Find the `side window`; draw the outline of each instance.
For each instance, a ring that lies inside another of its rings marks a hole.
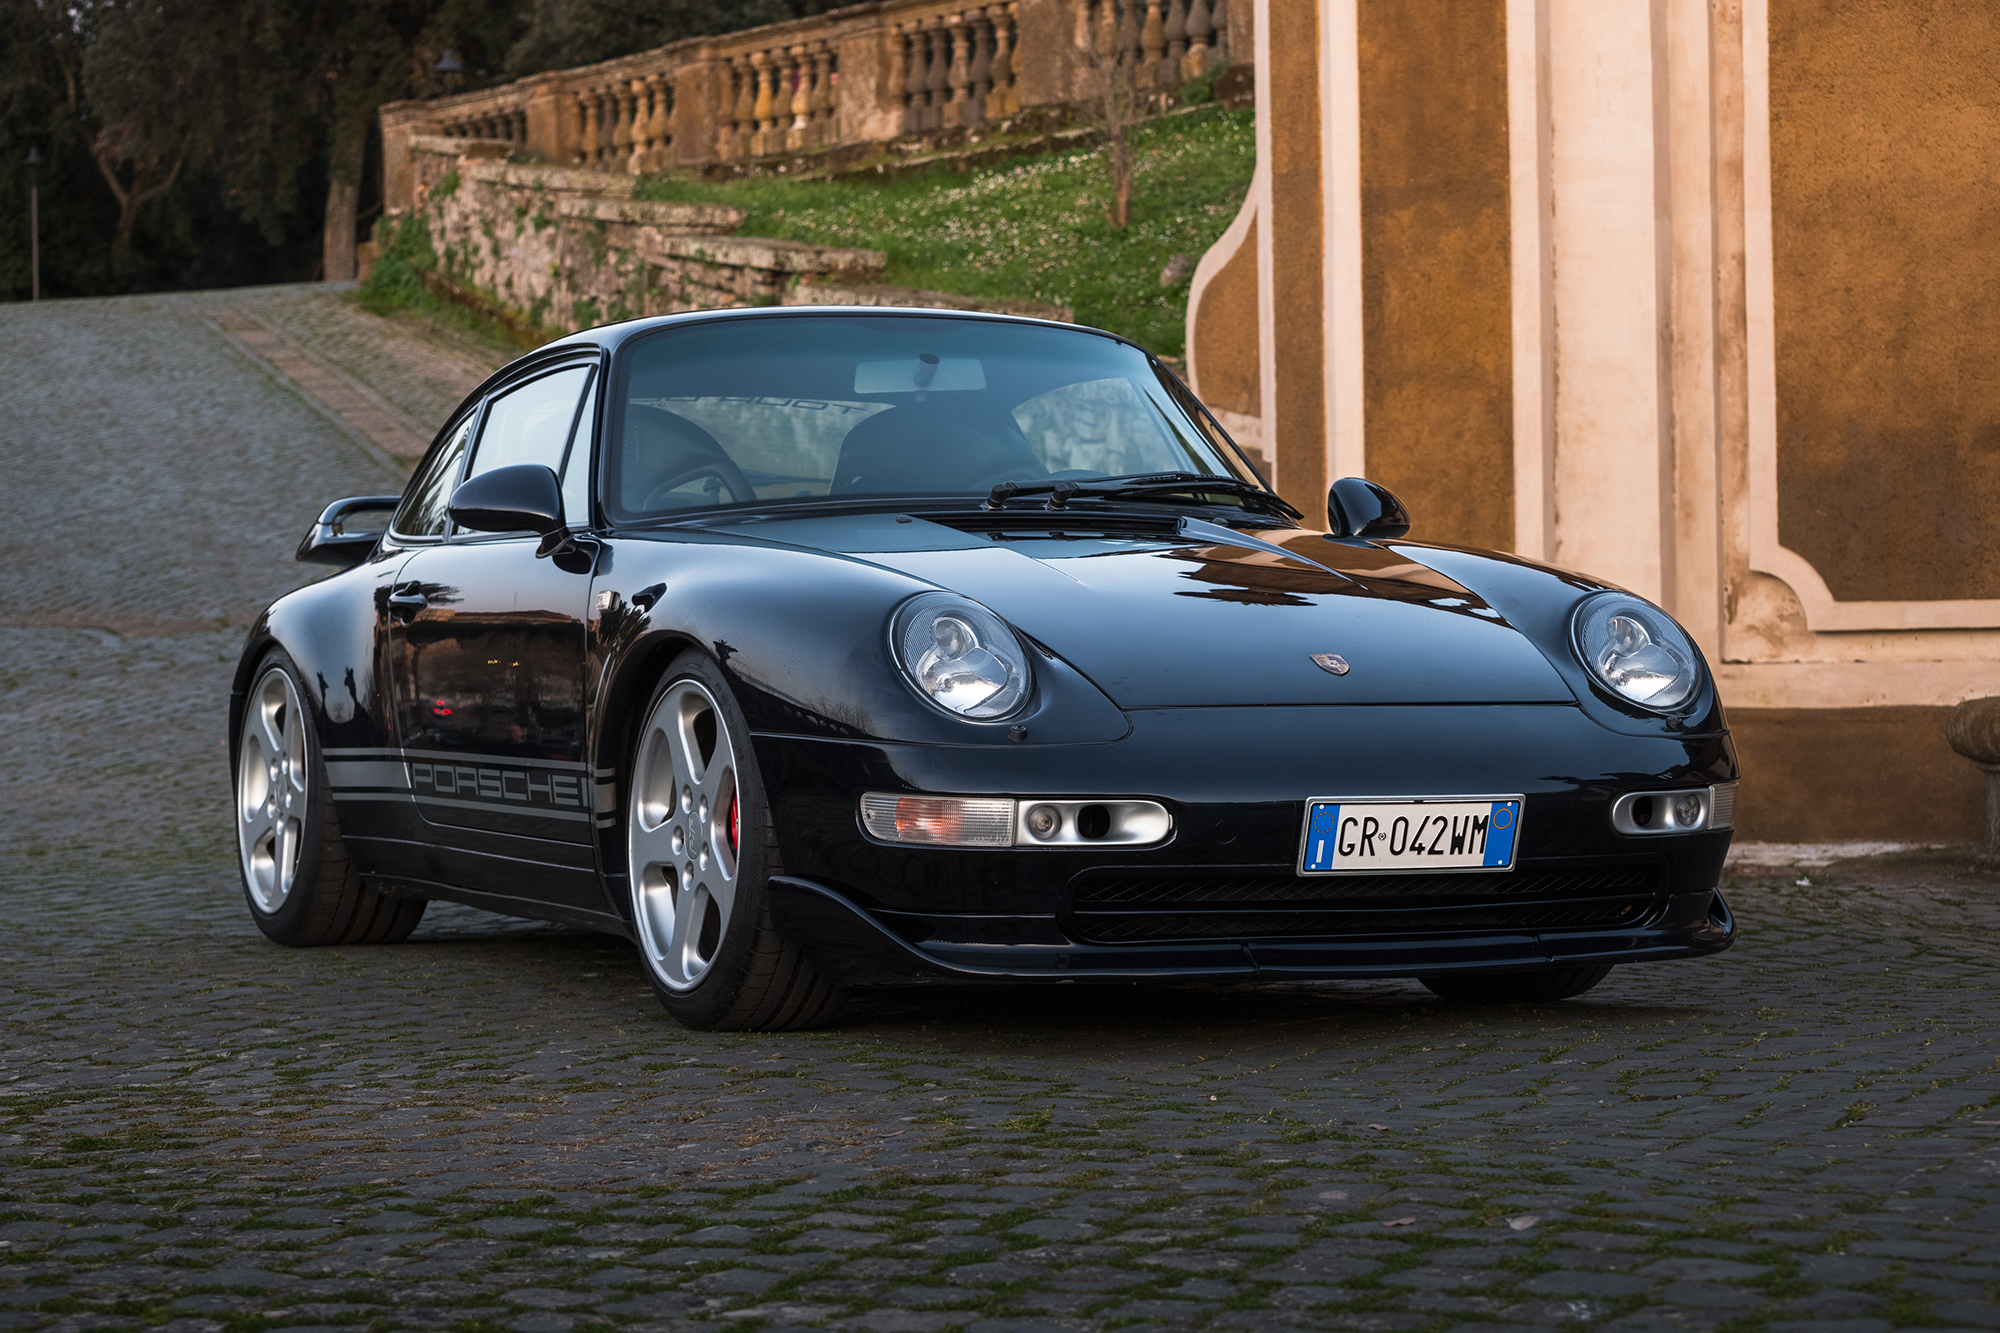
[[[414,537],[443,536],[448,520],[447,507],[473,426],[478,417],[476,412],[470,413],[451,439],[436,454],[428,467],[414,478],[396,514],[392,527],[397,534]]]
[[[590,520],[590,486],[594,423],[602,379],[602,375],[595,375],[576,422],[562,470],[562,487],[563,509],[566,522],[572,525],[586,525]]]
[[[585,382],[593,368],[579,364],[530,381],[491,401],[467,478],[502,467],[524,464],[540,464],[559,472]]]

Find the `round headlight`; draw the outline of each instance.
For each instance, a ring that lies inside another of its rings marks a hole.
[[[975,720],[995,720],[1013,713],[1027,697],[1031,678],[1027,660],[1015,635],[997,616],[978,604],[948,593],[925,593],[911,599],[897,612],[892,635],[899,662],[919,692],[947,711]]]
[[[1605,593],[1583,602],[1574,613],[1573,634],[1576,651],[1583,662],[1614,694],[1648,709],[1666,713],[1689,701],[1700,684],[1700,655],[1681,628],[1663,611],[1627,593]]]

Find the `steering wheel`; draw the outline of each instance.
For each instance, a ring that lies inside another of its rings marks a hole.
[[[691,481],[705,477],[714,477],[728,490],[736,503],[750,503],[757,499],[754,489],[737,466],[726,457],[714,457],[697,462],[668,477],[647,494],[641,505],[642,511],[651,511],[671,493]]]

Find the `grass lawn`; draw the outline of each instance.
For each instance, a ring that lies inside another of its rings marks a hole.
[[[1237,214],[1254,172],[1254,112],[1211,108],[1146,123],[1130,135],[1135,165],[1130,225],[1120,232],[1103,215],[1111,195],[1105,148],[1076,149],[963,173],[944,170],[880,178],[853,176],[827,181],[752,178],[720,184],[671,174],[642,180],[638,198],[730,204],[749,211],[739,234],[877,249],[888,254],[887,283],[975,296],[1028,299],[1073,307],[1078,322],[1117,332],[1162,355],[1183,356],[1189,272],[1171,287],[1161,288],[1159,275],[1177,253],[1198,259]]]

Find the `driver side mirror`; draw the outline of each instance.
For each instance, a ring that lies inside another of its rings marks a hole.
[[[452,520],[464,529],[493,533],[533,532],[543,537],[564,527],[559,480],[552,469],[538,464],[522,464],[497,468],[474,477],[455,488],[447,507]]]
[[[1405,506],[1386,488],[1361,478],[1349,477],[1335,481],[1328,494],[1329,537],[1365,540],[1396,538],[1407,535],[1411,526],[1411,518]]]
[[[297,561],[329,565],[343,569],[352,568],[367,558],[381,537],[389,519],[401,502],[401,496],[357,496],[337,500],[325,508],[317,521],[302,540],[295,554]],[[356,515],[379,513],[382,517],[380,522],[355,523]]]

